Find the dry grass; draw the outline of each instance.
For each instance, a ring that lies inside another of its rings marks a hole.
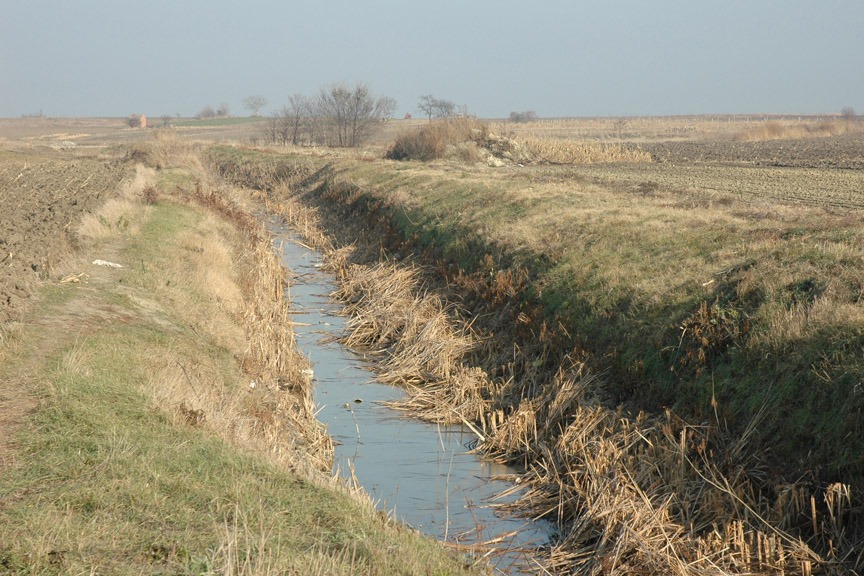
[[[743,141],[757,141],[806,138],[835,136],[847,133],[851,127],[850,122],[839,120],[826,120],[818,122],[802,123],[792,123],[777,121],[770,121],[748,128],[735,136],[736,140]]]
[[[752,131],[756,134],[767,125],[774,125],[785,128],[794,128],[789,132],[810,133],[814,134],[861,129],[854,122],[850,123],[836,115],[805,116],[753,115],[715,115],[648,117],[609,117],[544,119],[528,123],[490,122],[490,130],[500,134],[506,134],[517,139],[522,134],[546,140],[567,140],[583,142],[662,142],[675,141],[730,140]]]
[[[144,142],[137,144],[130,154],[132,158],[142,161],[158,169],[167,167],[184,168],[196,174],[202,174],[203,171],[199,153],[200,147],[181,135],[178,131],[172,128],[161,128],[151,131],[148,139]]]
[[[362,219],[366,228],[388,221],[367,233],[380,251],[382,236],[405,243],[383,248],[428,253],[444,277],[474,309],[487,332],[466,330],[452,306],[424,288],[422,269],[387,265],[354,269],[347,252],[365,247],[337,249],[333,260],[347,281],[343,296],[354,309],[352,343],[381,352],[389,380],[410,388],[406,409],[432,420],[451,416],[474,426],[489,454],[531,467],[524,481],[532,487],[521,503],[528,511],[562,521],[562,541],[550,556],[550,569],[564,573],[779,574],[841,573],[864,568],[862,520],[864,508],[856,480],[841,482],[847,465],[860,471],[860,404],[862,267],[860,218],[824,205],[860,206],[858,172],[691,163],[655,168],[645,164],[491,171],[442,163],[431,167],[344,162],[284,192]],[[677,126],[681,140],[721,134],[731,148],[733,135],[764,120],[751,117],[685,125],[687,118],[656,125],[656,134]],[[674,404],[681,413],[696,414],[689,423],[659,409],[651,416],[608,409],[608,400],[642,402],[656,408]],[[807,470],[822,482],[800,477],[798,458],[817,458],[823,468]],[[580,122],[548,122],[562,141]],[[614,123],[597,121],[589,130],[612,130]],[[622,123],[620,138],[608,133],[608,142],[630,140]],[[819,207],[792,205],[806,197]]]
[[[98,240],[110,237],[118,233],[130,235],[138,234],[141,223],[146,220],[149,211],[141,209],[140,204],[145,195],[145,191],[151,187],[154,179],[154,174],[153,170],[142,165],[137,165],[135,175],[131,182],[125,182],[117,197],[110,198],[94,213],[84,215],[77,229],[77,234],[80,239]]]
[[[555,378],[539,398],[524,402],[501,426],[496,427],[483,447],[509,460],[516,454],[530,455],[529,471],[523,482],[530,486],[515,506],[527,508],[533,516],[556,519],[566,530],[551,551],[547,568],[556,573],[653,574],[699,575],[706,574],[807,574],[838,569],[835,558],[817,555],[798,538],[788,534],[818,495],[806,496],[800,487],[786,487],[790,491],[799,491],[796,497],[788,498],[769,508],[759,496],[753,476],[760,467],[757,461],[728,462],[720,455],[734,453],[707,426],[690,426],[668,414],[655,420],[642,416],[634,420],[585,401],[586,384],[581,370]],[[817,528],[821,537],[844,541],[844,529],[823,519]],[[849,486],[838,486],[819,503],[819,508],[841,496],[845,513],[853,508],[846,495]],[[851,542],[846,541],[842,550],[836,550],[848,562],[855,553]]]
[[[535,163],[564,164],[630,163],[639,162],[649,162],[653,159],[650,154],[638,149],[625,148],[619,144],[608,143],[579,142],[567,140],[556,140],[527,136],[522,136],[515,139],[523,147],[527,154]]]

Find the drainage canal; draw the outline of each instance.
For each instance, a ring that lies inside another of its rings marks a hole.
[[[298,243],[295,235],[287,228],[274,224],[271,228],[277,247],[281,245],[284,266],[294,275],[290,288],[291,306],[296,321],[295,334],[299,347],[312,361],[318,418],[326,425],[335,445],[335,466],[338,473],[350,481],[357,481],[383,510],[423,532],[461,549],[482,555],[490,550],[489,560],[499,573],[513,574],[534,573],[521,550],[547,545],[553,531],[552,525],[544,521],[536,522],[496,514],[489,504],[502,502],[494,497],[511,484],[495,478],[516,473],[515,469],[478,458],[466,448],[476,438],[463,426],[437,426],[406,417],[380,404],[405,394],[401,389],[374,383],[370,366],[358,355],[343,347],[338,341],[344,330],[344,319],[339,315],[340,305],[327,296],[336,289],[334,276],[320,270],[320,254]]]

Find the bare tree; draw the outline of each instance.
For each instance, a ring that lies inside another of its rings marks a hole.
[[[196,113],[195,118],[200,119],[206,119],[216,117],[217,113],[209,104],[200,110]]]
[[[230,115],[230,108],[228,104],[222,101],[216,111],[216,115],[222,117],[226,117]]]
[[[456,111],[456,104],[447,100],[437,98],[430,94],[419,97],[418,110],[424,114],[431,121],[432,117],[439,118],[446,118],[454,115]]]
[[[246,97],[243,101],[243,107],[251,112],[252,116],[258,117],[261,109],[268,104],[267,98],[261,95],[254,95]]]
[[[280,139],[280,119],[278,115],[274,114],[273,116],[269,116],[262,122],[256,126],[256,130],[261,136],[265,143],[274,144],[279,143]]]
[[[841,111],[841,115],[845,120],[850,121],[854,120],[856,118],[856,114],[855,109],[850,106],[846,106]]]
[[[298,93],[290,96],[288,102],[277,115],[276,131],[273,139],[274,143],[300,145],[307,142],[311,144],[314,140],[314,130],[315,122],[313,104],[308,98]]]
[[[321,89],[315,103],[315,114],[323,131],[323,136],[328,144],[341,147],[356,147],[369,137],[376,127],[380,126],[382,120],[390,117],[395,109],[396,103],[392,98],[384,97],[375,98],[366,85],[361,83],[351,89],[342,84]]]

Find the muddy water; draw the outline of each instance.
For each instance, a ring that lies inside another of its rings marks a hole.
[[[271,230],[282,250],[284,264],[292,274],[290,293],[296,336],[300,347],[311,360],[314,373],[315,399],[319,409],[318,418],[326,424],[336,446],[336,471],[349,480],[353,478],[369,493],[382,509],[421,531],[439,539],[467,546],[480,542],[499,541],[494,547],[505,552],[490,554],[489,559],[499,573],[518,574],[530,572],[520,548],[534,548],[547,544],[553,529],[549,523],[497,515],[489,505],[503,502],[493,498],[510,484],[495,478],[515,473],[515,469],[479,459],[467,449],[475,438],[467,428],[459,426],[437,426],[407,418],[379,403],[404,394],[400,389],[374,383],[371,368],[362,357],[342,347],[336,339],[343,334],[344,320],[339,314],[340,306],[327,297],[336,287],[332,276],[320,270],[320,254],[297,243],[289,230],[274,225]]]

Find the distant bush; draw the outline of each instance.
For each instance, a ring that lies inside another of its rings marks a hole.
[[[456,117],[432,122],[416,131],[399,136],[386,154],[386,158],[398,160],[417,160],[426,161],[443,158],[451,149],[461,157],[472,156],[465,149],[465,143],[481,141],[486,136],[487,130],[481,122],[473,118]]]
[[[206,119],[213,118],[217,116],[217,112],[213,108],[212,106],[207,105],[200,110],[195,116],[196,119]]]
[[[531,111],[517,112],[513,111],[515,112],[511,112],[509,117],[511,122],[522,123],[532,122],[538,120],[537,112]]]

